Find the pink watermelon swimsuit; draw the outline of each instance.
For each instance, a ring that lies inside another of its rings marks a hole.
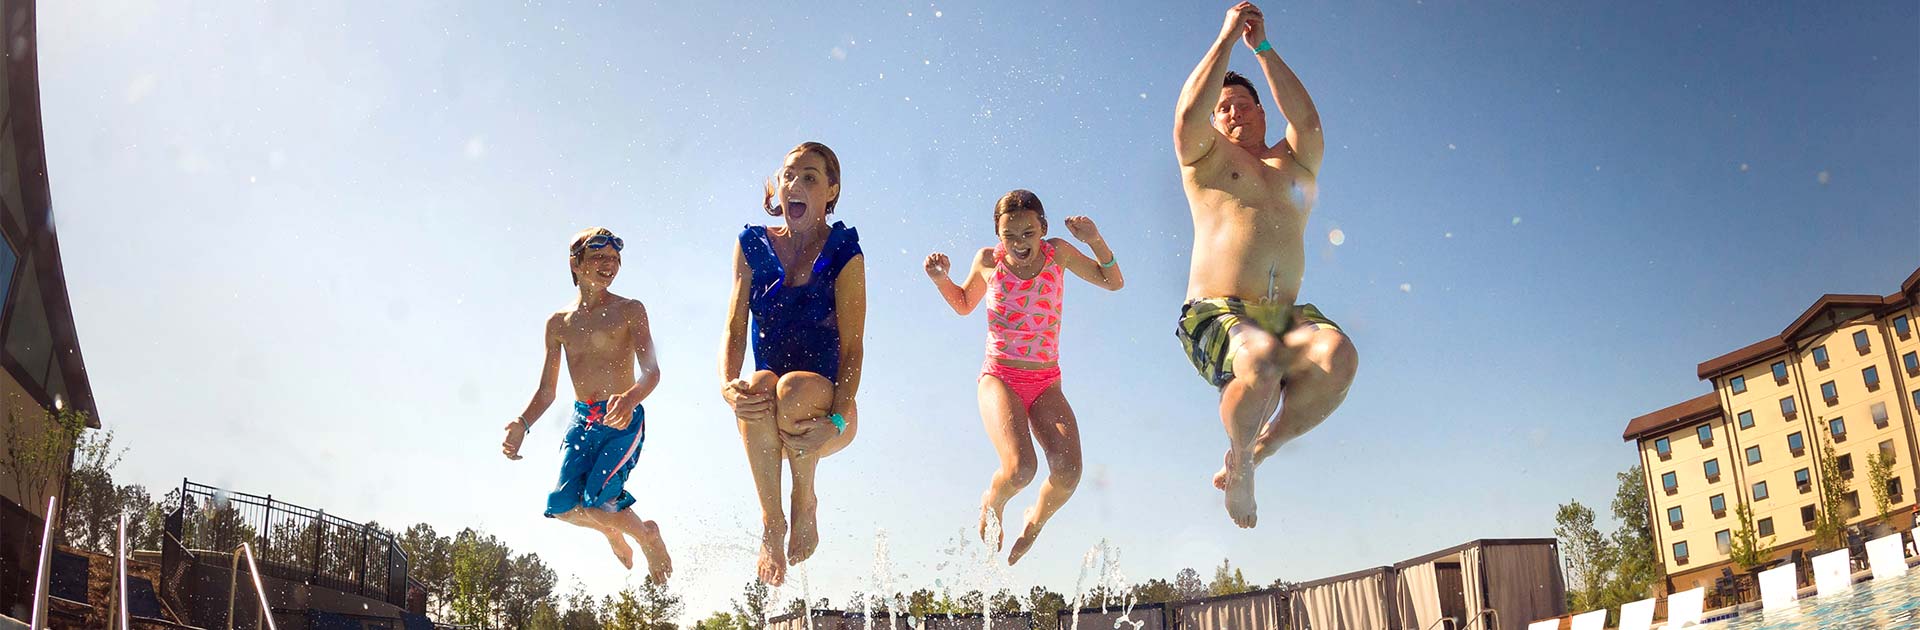
[[[1045,258],[1040,272],[1031,279],[1018,278],[1006,265],[1007,252],[1003,243],[995,247],[994,254],[996,262],[987,300],[988,328],[987,359],[983,368],[983,376],[991,375],[1008,385],[1028,410],[1043,392],[1061,380],[1058,365],[1064,272],[1054,259],[1054,246],[1042,240],[1041,253]],[[1026,369],[1001,364],[1000,359],[1051,364],[1046,368]]]

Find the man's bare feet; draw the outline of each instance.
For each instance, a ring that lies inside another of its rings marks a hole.
[[[1038,505],[1028,508],[1025,514],[1025,522],[1022,533],[1013,544],[1007,561],[1010,566],[1016,564],[1030,549],[1044,525],[1036,522]]]
[[[625,536],[618,529],[608,528],[603,531],[614,554],[624,567],[630,571],[633,567],[633,551],[625,540]]]
[[[1227,508],[1230,518],[1242,528],[1253,528],[1257,521],[1253,474],[1254,467],[1251,456],[1237,457],[1230,452],[1225,470],[1224,487]]]
[[[788,565],[797,565],[808,559],[815,551],[818,543],[817,520],[817,497],[811,494],[800,496],[796,494],[791,500],[790,512],[793,518],[793,526],[790,533],[787,551]]]
[[[764,528],[760,554],[758,562],[758,577],[764,583],[776,587],[783,584],[787,565],[784,545],[788,527],[784,520],[767,522]]]
[[[641,536],[636,538],[649,565],[649,577],[657,583],[665,584],[672,572],[672,562],[669,554],[656,522],[649,520],[641,523]]]

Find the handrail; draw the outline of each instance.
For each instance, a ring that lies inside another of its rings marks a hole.
[[[53,525],[57,514],[58,495],[48,497],[48,507],[43,528],[43,536],[35,582],[35,593],[29,627],[34,630],[47,628],[48,602],[51,588],[50,579]]]
[[[1450,617],[1441,617],[1428,626],[1426,630],[1432,630],[1444,623],[1448,623],[1450,628],[1458,625],[1457,619]]]
[[[1469,620],[1462,630],[1470,630],[1486,619],[1488,615],[1492,615],[1494,621],[1491,626],[1481,626],[1485,628],[1500,628],[1497,610],[1490,608],[1483,608],[1480,612],[1475,615],[1473,619]]]
[[[260,627],[258,622],[263,619],[268,630],[278,630],[271,614],[271,609],[267,599],[250,543],[242,543],[234,550],[230,568],[229,608],[227,615],[227,629],[232,630],[234,625],[233,615],[237,588],[237,579],[240,557],[244,553],[250,571],[250,575],[260,602],[259,616],[256,620],[256,628]]]
[[[117,565],[117,576],[116,587],[119,593],[118,602],[119,609],[118,614],[121,630],[130,630],[130,616],[129,597],[127,587],[127,549],[126,536],[127,516],[124,510],[119,517]]]

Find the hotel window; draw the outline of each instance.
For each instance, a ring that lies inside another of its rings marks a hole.
[[[1830,406],[1838,402],[1837,389],[1834,381],[1829,381],[1822,384],[1820,387],[1823,398]]]
[[[1664,460],[1671,456],[1671,448],[1669,438],[1662,437],[1655,440],[1655,450],[1659,457]]]
[[[1877,366],[1868,366],[1862,370],[1863,380],[1868,391],[1875,391],[1879,388],[1880,380],[1877,371]]]
[[[1898,316],[1893,319],[1893,326],[1897,335],[1903,339],[1907,338],[1910,333],[1910,324],[1907,316]]]
[[[1810,492],[1812,488],[1810,476],[1810,469],[1805,468],[1794,471],[1794,478],[1798,491],[1803,494]]]
[[[1676,530],[1681,528],[1683,523],[1683,515],[1682,508],[1676,506],[1668,509],[1667,514],[1671,528]]]
[[[1894,452],[1894,444],[1893,440],[1883,440],[1878,446],[1880,454],[1884,457],[1889,459],[1892,464],[1897,458]]]
[[[1710,499],[1710,508],[1715,518],[1720,518],[1725,516],[1725,502],[1724,495],[1713,495]]]
[[[1839,455],[1836,461],[1842,477],[1846,479],[1852,479],[1854,471],[1853,460],[1851,454]]]
[[[1677,475],[1673,472],[1667,472],[1662,475],[1662,486],[1668,494],[1674,494],[1677,490]]]
[[[1787,442],[1792,456],[1797,457],[1804,454],[1804,440],[1802,434],[1798,432],[1793,432],[1787,438]]]
[[[1916,408],[1920,408],[1920,390],[1914,390],[1910,396],[1912,401]]]
[[[1758,464],[1762,459],[1760,448],[1757,446],[1747,447],[1745,452],[1747,461],[1750,464]]]
[[[1750,428],[1754,426],[1754,419],[1751,411],[1742,411],[1737,414],[1738,422],[1740,428],[1745,429]]]
[[[1696,428],[1696,433],[1700,444],[1704,447],[1713,445],[1713,437],[1710,425],[1702,425]]]
[[[1717,482],[1720,476],[1720,467],[1716,458],[1708,460],[1703,464],[1704,472],[1708,483]]]
[[[1889,418],[1885,402],[1877,402],[1870,406],[1870,414],[1874,424],[1880,428],[1884,428],[1888,425]]]
[[[1744,376],[1733,376],[1730,381],[1730,386],[1734,394],[1740,394],[1747,391]]]
[[[1774,525],[1772,517],[1760,519],[1757,523],[1757,533],[1761,536],[1774,536]]]
[[[1792,397],[1785,397],[1779,400],[1782,416],[1788,419],[1792,419],[1796,417],[1796,407]]]
[[[1765,500],[1769,495],[1767,485],[1765,481],[1761,481],[1752,484],[1752,497],[1754,501]]]
[[[1870,350],[1869,337],[1865,331],[1856,331],[1852,337],[1857,350],[1862,354],[1867,354]]]
[[[1848,518],[1857,517],[1861,512],[1858,491],[1849,491],[1843,497],[1846,510],[1845,514]]]
[[[1824,345],[1813,348],[1812,355],[1817,367],[1823,369],[1827,367],[1829,363],[1829,358]]]
[[[1815,507],[1811,505],[1801,507],[1801,517],[1803,526],[1810,530],[1812,529],[1817,516]]]
[[[1784,361],[1776,362],[1771,365],[1771,371],[1777,384],[1785,384],[1788,378],[1788,372]]]
[[[1729,530],[1721,530],[1715,533],[1716,547],[1718,552],[1723,555],[1729,553],[1731,540]]]
[[[1846,430],[1844,418],[1836,417],[1829,421],[1830,431],[1835,441],[1844,441],[1846,434]]]
[[[1902,480],[1898,477],[1894,477],[1887,480],[1887,495],[1890,499],[1890,504],[1897,504],[1904,501]]]
[[[1673,551],[1676,564],[1685,564],[1689,560],[1687,542],[1683,541],[1672,544]]]
[[[1902,360],[1903,365],[1910,376],[1920,372],[1920,353],[1914,352],[1909,352],[1903,355]]]

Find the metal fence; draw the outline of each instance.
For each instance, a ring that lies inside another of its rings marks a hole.
[[[179,509],[183,519],[181,540],[187,548],[230,552],[242,542],[252,543],[263,574],[406,606],[408,558],[392,534],[316,510],[265,497],[229,491],[184,480]]]

